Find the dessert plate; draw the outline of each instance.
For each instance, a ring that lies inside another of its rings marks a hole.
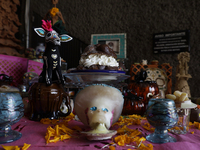
[[[82,132],[80,133],[83,135],[89,140],[102,140],[111,139],[112,137],[113,136],[117,134],[117,131],[113,130],[108,130],[111,132],[105,133],[96,133]]]
[[[116,70],[72,70],[71,73],[120,73],[125,74],[125,72],[124,71]]]
[[[70,72],[72,73],[66,73],[62,75],[66,78],[67,83],[68,82],[73,83],[80,83],[103,82],[111,82],[109,81],[115,82],[113,81],[119,82],[124,80],[130,77],[129,75],[125,75],[125,72],[123,71],[105,70],[74,70]]]

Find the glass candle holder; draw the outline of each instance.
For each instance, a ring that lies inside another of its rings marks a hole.
[[[168,129],[169,129],[175,126],[178,120],[178,116],[175,105],[174,101],[169,99],[163,99],[159,98],[161,99],[150,99],[148,103],[147,112],[146,110],[147,115],[147,119],[151,126],[155,127],[155,129],[154,133],[150,134],[147,136],[146,137],[147,140],[153,143],[161,143],[176,142],[176,139],[169,135],[168,134]]]
[[[186,134],[189,130],[190,115],[191,109],[187,108],[189,109],[186,108],[186,109],[177,108],[177,112],[179,117],[178,121],[174,128],[170,129],[170,133],[171,132],[178,134]]]
[[[0,95],[0,134],[0,144],[12,142],[21,138],[22,134],[20,132],[13,130],[12,131],[11,125],[15,124],[17,122],[23,117],[24,113],[24,105],[20,93],[15,91],[8,91],[2,92],[1,90]],[[7,85],[6,88],[8,88]]]

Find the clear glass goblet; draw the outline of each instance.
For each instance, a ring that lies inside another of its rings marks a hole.
[[[146,110],[147,118],[148,122],[154,127],[155,127],[155,129],[154,133],[150,134],[147,136],[146,137],[147,140],[153,143],[161,143],[176,142],[176,139],[168,134],[168,130],[166,129],[169,129],[175,126],[178,120],[178,115],[177,113],[175,104],[173,100],[167,99],[150,99],[148,103],[147,112]]]
[[[22,98],[19,92],[14,92],[11,91],[7,92],[0,92],[0,144],[11,142],[12,142],[21,138],[22,134],[19,132],[11,129],[11,125],[17,122],[23,117],[24,113],[24,105],[22,99]]]

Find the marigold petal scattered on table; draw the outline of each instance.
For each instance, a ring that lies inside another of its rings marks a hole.
[[[20,150],[20,147],[18,146],[6,146],[2,145],[2,146],[4,149],[5,150]],[[32,144],[27,144],[25,142],[22,148],[22,150],[27,150],[31,145]]]
[[[115,150],[115,147],[113,146],[109,146],[109,150]]]
[[[82,130],[79,126],[75,126],[71,128],[78,131],[82,131]]]
[[[43,118],[39,121],[43,124],[51,124],[51,120],[48,118]]]
[[[199,122],[195,122],[194,120],[194,126],[198,129],[200,129],[200,123]]]
[[[24,143],[24,147],[23,145],[22,150],[27,150],[31,145],[32,144],[28,144]]]

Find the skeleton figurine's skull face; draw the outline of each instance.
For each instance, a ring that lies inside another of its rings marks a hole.
[[[46,34],[45,38],[46,42],[51,42],[55,45],[61,45],[60,37],[59,36],[57,32],[53,30],[51,31],[46,33]]]
[[[42,28],[34,28],[34,31],[41,37],[45,37],[45,41],[48,42],[50,42],[54,44],[55,45],[61,45],[61,42],[67,42],[71,40],[72,40],[72,36],[71,38],[70,36],[66,34],[58,35],[58,33],[54,30],[52,28],[51,21],[48,21],[42,20],[43,24],[42,22]]]

